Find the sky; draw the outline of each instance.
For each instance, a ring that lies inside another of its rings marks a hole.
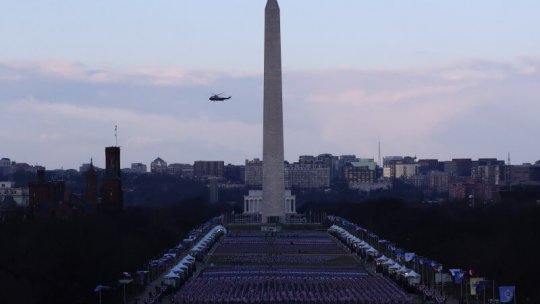
[[[197,160],[224,160],[228,163],[239,164],[262,155],[262,89],[264,25],[264,0],[81,1],[7,1],[2,1],[0,16],[0,156],[49,168],[77,168],[91,158],[99,166],[104,164],[104,147],[116,144],[113,126],[118,125],[118,144],[122,149],[122,167],[128,167],[134,162],[149,163],[158,156],[170,163],[192,163]],[[505,160],[509,152],[513,163],[540,161],[540,22],[538,1],[437,1],[281,0],[285,144],[285,158],[292,161],[305,154],[355,154],[360,157],[377,158],[379,139],[382,155],[409,155],[424,158],[495,157]],[[228,102],[212,103],[207,99],[213,93],[224,92],[233,96]]]

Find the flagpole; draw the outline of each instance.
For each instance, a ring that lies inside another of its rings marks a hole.
[[[492,299],[495,300],[495,280],[493,280],[492,283]]]
[[[463,277],[461,278],[460,285],[460,302],[463,301],[463,281],[465,278],[463,273]]]
[[[443,265],[441,265],[441,279],[442,293],[443,298],[445,295],[444,285],[443,272]]]
[[[467,285],[470,285],[468,284],[467,284],[467,280],[465,280],[465,295],[467,298],[467,304],[469,304],[469,293],[467,291]],[[469,284],[471,280],[469,278]]]
[[[517,304],[517,289],[518,288],[514,287],[514,295],[513,293],[514,304]]]

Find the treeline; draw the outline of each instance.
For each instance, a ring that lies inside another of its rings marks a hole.
[[[498,285],[516,285],[520,302],[540,303],[540,281],[539,277],[540,261],[540,214],[538,206],[488,205],[470,209],[466,204],[454,203],[434,205],[407,203],[397,199],[379,199],[362,203],[310,203],[305,206],[304,210],[322,211],[339,215],[376,233],[380,237],[394,242],[406,250],[440,262],[447,268],[473,269],[480,275],[492,280]]]
[[[99,284],[114,285],[123,271],[145,270],[149,260],[162,254],[164,249],[173,247],[179,243],[190,229],[216,215],[229,211],[228,206],[216,205],[209,206],[200,200],[188,200],[181,203],[160,208],[126,208],[123,214],[115,217],[97,214],[81,216],[67,220],[43,219],[11,222],[0,225],[0,303],[95,303],[98,297],[92,290]],[[107,302],[120,302],[121,291],[118,289],[104,296],[109,297]]]

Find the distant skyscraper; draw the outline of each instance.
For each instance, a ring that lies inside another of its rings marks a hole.
[[[282,107],[282,77],[280,23],[280,10],[277,0],[268,0],[265,10],[265,31],[264,64],[264,97],[263,130],[263,196],[261,208],[262,220],[264,223],[269,222],[284,221],[286,212],[285,197],[284,168],[283,112]]]
[[[107,212],[116,213],[121,211],[123,207],[123,197],[120,164],[120,147],[107,147],[105,151],[106,157],[106,164],[105,175],[103,179],[101,195],[102,200],[101,205],[102,211]]]
[[[139,163],[133,163],[132,162],[131,167],[132,172],[139,173],[146,173],[147,171],[147,166],[145,164]]]
[[[159,157],[152,162],[151,163],[151,172],[154,173],[166,173],[167,169],[167,162],[162,159]]]
[[[105,151],[106,155],[106,163],[105,176],[108,177],[118,177],[118,179],[121,175],[120,164],[120,148],[118,147],[107,147]]]
[[[195,161],[193,167],[193,176],[197,178],[214,177],[222,178],[224,173],[224,161]]]
[[[40,217],[43,216],[55,216],[59,206],[63,203],[65,194],[65,181],[53,181],[49,182],[45,181],[45,169],[41,169],[37,171],[37,181],[28,183],[29,191],[29,210],[30,216]]]
[[[86,185],[85,200],[86,204],[93,205],[97,203],[97,175],[93,165],[93,161],[91,159],[90,165],[88,169],[85,174],[86,178]]]

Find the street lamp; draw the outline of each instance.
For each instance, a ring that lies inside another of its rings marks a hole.
[[[130,273],[123,273],[124,277],[118,281],[119,283],[123,285],[123,303],[125,304],[127,303],[126,298],[126,285],[132,282],[133,280],[129,274]]]
[[[93,292],[95,292],[99,294],[99,304],[103,303],[102,302],[102,294],[101,296],[102,291],[110,290],[114,289],[112,287],[103,285],[97,285]]]

